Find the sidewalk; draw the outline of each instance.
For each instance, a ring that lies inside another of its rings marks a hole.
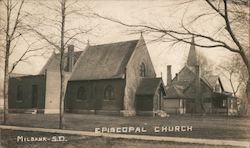
[[[100,137],[117,138],[128,139],[133,140],[131,139],[140,140],[155,141],[172,142],[176,142],[196,144],[216,145],[229,146],[237,146],[250,148],[250,142],[244,141],[221,140],[202,139],[192,138],[170,137],[157,136],[137,135],[115,134],[99,133],[98,133],[82,131],[68,130],[40,128],[22,127],[16,126],[12,126],[0,125],[0,129],[17,130],[24,131],[39,132],[56,133],[63,134],[78,135],[83,136]]]

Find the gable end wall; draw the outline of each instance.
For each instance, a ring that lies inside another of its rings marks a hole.
[[[130,59],[127,65],[126,70],[126,84],[125,88],[123,110],[124,108],[123,115],[126,116],[134,116],[136,113],[135,105],[135,101],[136,91],[141,81],[140,72],[140,66],[142,62],[145,64],[146,70],[146,77],[150,77],[152,78],[156,77],[155,71],[147,48],[145,42],[143,38],[141,38],[138,43],[135,50]]]

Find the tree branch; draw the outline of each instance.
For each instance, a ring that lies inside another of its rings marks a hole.
[[[191,42],[186,40],[183,38],[176,36],[178,35],[182,35],[191,37],[192,36],[203,38],[211,41],[218,44],[210,45],[204,45],[195,43],[196,46],[200,47],[209,48],[222,47],[227,49],[233,52],[239,53],[239,50],[233,48],[228,45],[224,42],[219,40],[217,40],[211,37],[204,35],[191,32],[186,28],[184,26],[184,28],[186,32],[181,32],[172,30],[168,30],[163,28],[163,29],[155,27],[144,25],[135,25],[127,24],[118,20],[115,20],[115,19],[102,16],[96,13],[94,13],[94,15],[103,19],[108,20],[114,22],[115,22],[124,26],[135,28],[144,28],[150,30],[148,31],[153,31],[166,34],[171,37],[177,40],[182,42],[191,44]]]
[[[15,33],[17,27],[20,21],[19,22],[20,13],[21,15],[21,10],[23,6],[24,0],[22,0],[18,10],[17,15],[15,21],[14,27],[11,34],[10,35],[10,40],[11,40]]]
[[[60,53],[60,46],[59,46],[46,37],[47,36],[43,34],[37,30],[32,27],[33,26],[27,25],[28,29],[32,31],[38,35],[39,37],[40,35],[40,38],[44,40],[50,44],[58,50],[59,50]]]
[[[213,5],[211,1],[210,3],[210,0],[205,0],[211,8],[217,12],[220,16],[224,18],[225,16],[222,12]]]

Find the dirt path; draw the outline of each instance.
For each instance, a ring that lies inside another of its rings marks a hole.
[[[20,145],[25,146],[29,145],[33,147],[40,147],[41,145],[45,146],[45,145],[49,146],[57,144],[62,146],[62,147],[66,147],[67,144],[70,145],[80,144],[81,145],[85,142],[84,146],[88,146],[92,147],[97,145],[102,146],[99,144],[103,143],[102,147],[103,146],[107,146],[111,145],[112,146],[116,145],[116,147],[140,147],[143,145],[146,147],[152,146],[157,147],[162,147],[166,146],[171,147],[198,147],[196,146],[203,147],[235,147],[243,147],[250,148],[250,142],[235,141],[223,140],[199,139],[190,138],[172,137],[149,136],[141,135],[135,135],[113,134],[109,134],[89,132],[82,131],[64,130],[55,129],[33,128],[28,127],[6,126],[0,125],[1,133],[1,145],[8,147],[12,147],[15,145],[19,147]],[[85,139],[98,139],[94,141],[96,142],[91,144],[91,140],[89,141]],[[37,138],[46,139],[44,140],[33,140]],[[64,142],[66,145],[60,145]],[[10,144],[14,142],[14,145]],[[80,142],[83,138],[84,140]]]

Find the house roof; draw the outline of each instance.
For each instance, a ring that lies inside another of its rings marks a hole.
[[[26,74],[12,73],[11,75],[10,73],[10,78],[19,79],[27,78],[32,77],[40,77],[45,75],[43,74],[34,75]]]
[[[192,82],[191,80],[178,80],[180,81],[175,81],[174,80],[173,85],[178,86],[178,88],[183,89],[181,90],[185,90],[188,86],[189,87]]]
[[[213,89],[214,88],[216,84],[219,79],[219,76],[217,75],[210,75],[206,77],[203,78],[210,84],[210,85]]]
[[[190,98],[193,96],[192,91],[188,91],[186,90],[195,89],[196,86],[194,84],[196,76],[196,70],[195,66],[197,66],[198,65],[196,51],[194,44],[194,38],[192,38],[192,44],[191,44],[189,53],[186,65],[181,69],[178,75],[178,81],[176,76],[173,78],[172,83],[168,88],[167,86],[167,94],[166,98]],[[213,92],[214,89],[218,81],[219,81],[223,92],[224,90],[222,84],[220,80],[219,76],[215,75],[208,75],[207,77],[203,76],[200,76],[200,82],[202,86],[207,86],[205,87],[209,88],[209,91]]]
[[[172,81],[172,84],[168,87],[166,89],[167,94],[166,98],[182,98],[186,99],[188,98],[192,98],[193,94],[186,93],[187,90],[191,89],[195,89],[195,84],[194,86],[195,78],[196,75],[192,68],[189,67],[191,66],[185,66],[185,67],[192,72],[190,73],[194,75],[194,77],[187,80],[179,80],[177,81],[175,77],[174,80],[176,81]],[[200,79],[201,85],[207,86],[212,92],[214,88],[216,84],[216,83],[219,79],[219,77],[217,76],[211,75],[211,77],[208,81],[205,77],[201,76],[200,75]],[[182,72],[182,71],[183,70],[179,71]]]
[[[11,73],[10,76],[12,78],[18,77],[29,76],[28,74],[24,74],[16,73]]]
[[[40,72],[40,74],[44,74],[46,69],[52,70],[56,70],[59,69],[60,65],[60,55],[59,53],[57,54],[54,53],[50,58],[46,64]],[[73,55],[75,57],[73,57],[75,62],[77,61],[83,51],[75,51]],[[65,71],[67,67],[67,59],[68,55],[66,52],[64,55],[64,67]]]
[[[171,86],[167,88],[166,93],[167,94],[165,98],[170,98],[168,99],[175,98],[186,98],[188,97],[184,95],[183,90],[181,87],[175,85],[171,85]]]
[[[74,68],[70,79],[71,81],[78,80],[84,80],[103,79],[122,78],[124,75],[126,66],[139,40],[132,40],[130,41],[120,42],[108,44],[97,45],[93,46],[89,46],[84,53],[84,54],[81,55]]]
[[[158,87],[160,87],[160,84],[164,83],[162,82],[162,78],[142,78],[142,80],[137,90],[136,95],[154,95]]]
[[[201,82],[205,84],[211,89],[213,89],[215,87],[216,83],[219,79],[219,76],[217,75],[211,75],[204,77],[205,76],[200,76],[200,78]],[[191,71],[194,76],[196,75],[195,68],[196,67],[192,66],[185,65],[181,71],[178,73],[182,72],[183,69],[186,68]],[[182,85],[189,85],[186,83],[184,84]],[[189,81],[191,81],[190,79]],[[179,83],[181,83],[180,81]]]

